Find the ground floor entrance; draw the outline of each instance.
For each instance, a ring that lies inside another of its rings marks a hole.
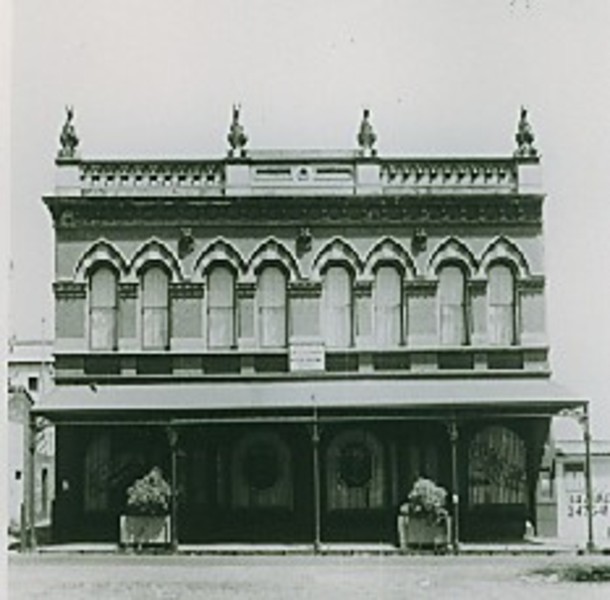
[[[406,501],[411,486],[419,476],[430,479],[448,490],[448,510],[457,515],[460,540],[517,540],[523,537],[527,521],[535,521],[535,485],[549,418],[465,415],[459,418],[430,414],[416,416],[395,412],[382,415],[363,414],[265,415],[174,418],[166,422],[129,418],[98,422],[56,424],[57,474],[53,530],[55,541],[117,541],[119,516],[125,512],[127,487],[153,467],[159,467],[175,492],[175,538],[181,543],[258,542],[397,542],[396,519],[401,504]]]

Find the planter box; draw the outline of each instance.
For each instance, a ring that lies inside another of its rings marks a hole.
[[[156,516],[142,516],[120,515],[120,544],[124,546],[135,546],[139,547],[148,546],[169,546],[171,543],[171,521],[170,516],[166,515]]]
[[[420,518],[415,518],[404,515],[398,515],[398,522],[399,546],[402,550],[415,549],[431,549],[437,551],[444,551],[448,546],[450,542],[450,532],[451,530],[449,517],[438,523],[432,523],[426,519]]]

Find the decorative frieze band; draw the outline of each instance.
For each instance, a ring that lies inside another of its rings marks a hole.
[[[199,298],[203,298],[204,294],[204,286],[202,283],[184,282],[170,283],[170,297],[176,299]]]
[[[119,285],[119,297],[122,299],[133,299],[137,298],[138,292],[138,286],[136,283],[132,283],[120,282]]]
[[[70,281],[59,281],[53,283],[53,287],[55,298],[59,300],[72,299],[82,299],[86,298],[87,287],[85,283],[78,283]]]

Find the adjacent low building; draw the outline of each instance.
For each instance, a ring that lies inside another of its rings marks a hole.
[[[363,116],[354,151],[250,151],[237,108],[230,127],[228,156],[206,160],[85,159],[80,156],[71,111],[62,133],[55,191],[44,198],[55,227],[56,390],[35,410],[53,421],[57,431],[55,540],[117,540],[119,516],[125,509],[125,489],[153,466],[159,466],[174,488],[173,533],[176,542],[263,541],[396,541],[396,513],[417,476],[429,477],[449,489],[454,541],[522,539],[527,521],[536,521],[536,483],[551,416],[563,409],[583,409],[587,404],[550,380],[546,330],[543,207],[539,160],[525,110],[520,117],[516,152],[500,157],[381,157],[376,150],[376,136],[367,110]]]

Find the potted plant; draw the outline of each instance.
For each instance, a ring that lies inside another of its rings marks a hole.
[[[431,548],[435,550],[442,550],[447,547],[450,537],[450,518],[446,506],[447,491],[429,479],[419,477],[407,497],[407,501],[400,506],[398,521],[399,544],[401,549],[416,548]]]
[[[137,480],[127,490],[126,514],[120,516],[120,541],[121,545],[139,548],[146,546],[165,546],[171,544],[171,523],[169,514],[171,498],[171,488],[163,477],[161,469],[154,466],[149,473]]]

